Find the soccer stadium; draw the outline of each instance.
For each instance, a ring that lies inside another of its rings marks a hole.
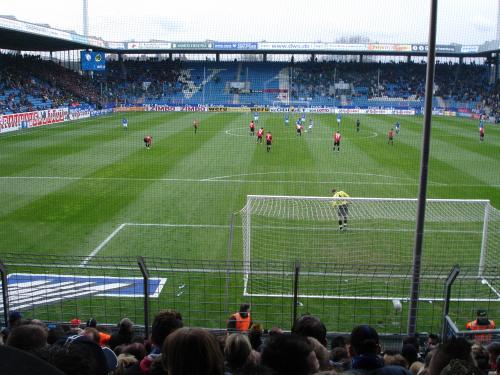
[[[335,374],[356,369],[359,335],[380,344],[387,355],[404,355],[410,338],[423,348],[414,348],[423,365],[432,338],[444,342],[436,351],[452,342],[470,348],[473,342],[489,355],[489,371],[496,368],[494,344],[500,340],[500,254],[500,1],[489,0],[472,8],[464,1],[401,2],[382,0],[380,8],[366,1],[314,2],[312,9],[280,1],[249,12],[237,5],[187,0],[193,11],[153,2],[159,13],[134,9],[140,5],[123,1],[123,14],[107,13],[109,5],[76,0],[57,18],[39,4],[25,13],[11,3],[0,15],[0,266],[2,294],[0,324],[6,346],[31,352],[26,366],[37,361],[70,375],[76,373],[64,364],[70,343],[92,334],[114,364],[103,373],[144,374],[143,361],[161,353],[157,373],[202,374],[195,365],[210,367],[193,354],[192,370],[175,371],[176,346],[171,343],[189,334],[221,346],[226,373],[312,374],[322,370]],[[300,354],[287,356],[293,371],[273,367],[273,356],[292,344],[310,353],[315,344],[295,337],[306,331],[328,352],[324,366],[317,351],[318,368],[301,370]],[[244,333],[242,340],[263,339],[264,345],[252,345],[256,358],[232,365],[230,353],[239,338],[230,332]],[[48,335],[39,348],[23,347],[20,336]],[[157,335],[167,320],[181,330],[159,339]],[[132,328],[137,339],[116,343],[116,338]],[[142,357],[123,349],[134,341],[144,352]],[[352,349],[335,350],[340,339],[350,342]],[[0,353],[1,358],[26,355],[17,351]],[[320,338],[312,334],[314,323],[324,331]],[[302,31],[296,30],[301,16],[306,20]],[[249,31],[238,26],[247,19]],[[408,373],[413,362],[405,356]]]

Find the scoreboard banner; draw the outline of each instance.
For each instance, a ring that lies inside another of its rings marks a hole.
[[[81,51],[81,69],[84,71],[104,71],[106,66],[105,61],[105,53],[99,52]]]

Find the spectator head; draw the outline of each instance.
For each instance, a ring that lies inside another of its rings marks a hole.
[[[86,337],[91,341],[95,342],[99,344],[100,340],[99,331],[98,333],[97,329],[91,327],[87,327],[83,330],[82,335]]]
[[[327,346],[326,332],[327,332],[325,325],[317,318],[311,315],[304,315],[297,319],[292,328],[292,333],[306,337],[312,337],[318,340],[322,345]]]
[[[155,317],[152,325],[152,329],[151,340],[154,345],[161,347],[166,337],[176,330],[183,327],[182,317],[181,314],[176,311],[171,309],[167,309],[159,312]]]
[[[69,336],[62,345],[55,345],[51,348],[49,362],[67,374],[76,375],[106,375],[110,372],[116,369],[118,364],[116,356],[111,349],[105,347],[101,348],[98,343],[94,342],[83,336]]]
[[[471,349],[472,355],[478,368],[483,372],[487,373],[490,367],[490,363],[488,350],[481,345],[479,344],[474,344]]]
[[[24,324],[16,327],[11,331],[7,339],[6,345],[14,347],[27,351],[35,351],[41,349],[47,345],[47,338],[48,334],[47,330],[42,327],[38,325],[28,324]]]
[[[253,349],[258,351],[260,348],[262,344],[262,338],[263,332],[262,325],[260,324],[254,324],[250,329],[248,332],[248,337],[250,341],[252,348]]]
[[[118,326],[118,330],[119,334],[131,335],[133,332],[133,326],[134,324],[131,320],[127,318],[123,318],[119,323]]]
[[[403,348],[405,344],[406,345],[411,345],[416,349],[417,353],[418,353],[420,349],[420,345],[417,337],[415,336],[406,336],[403,340]]]
[[[48,333],[47,342],[50,346],[51,345],[55,343],[62,338],[65,337],[65,333],[63,329],[60,325],[53,324],[49,324],[48,327]]]
[[[472,363],[466,360],[452,359],[448,365],[447,365],[441,370],[440,375],[482,375],[481,371]]]
[[[142,343],[133,343],[122,347],[121,352],[122,353],[133,355],[139,362],[141,360],[147,355],[145,347]]]
[[[97,327],[97,323],[96,319],[92,318],[88,319],[86,323],[86,327],[90,327],[95,328]]]
[[[498,355],[496,359],[496,371],[497,375],[500,374],[500,355]]]
[[[218,344],[214,336],[205,330],[197,328],[180,328],[167,337],[162,348],[162,364],[164,369],[170,375],[222,375],[224,372],[224,360]]]
[[[428,335],[426,343],[426,347],[428,350],[432,350],[433,349],[439,344],[440,340],[438,335],[432,333]]]
[[[490,356],[490,362],[492,366],[490,366],[494,369],[496,368],[499,369],[495,365],[496,358],[500,356],[500,341],[498,342],[493,342],[488,345],[487,348],[488,351]]]
[[[406,359],[406,360],[409,366],[410,365],[415,362],[418,361],[418,348],[417,348],[412,344],[404,344],[401,351],[402,356]]]
[[[248,357],[251,353],[252,349],[250,342],[247,336],[239,333],[233,333],[227,337],[225,344],[224,351],[224,356],[230,369],[234,372],[243,367],[246,362]]]
[[[312,347],[305,337],[298,335],[291,335],[281,334],[270,337],[264,346],[261,357],[261,363],[275,371],[275,375],[308,375],[317,372],[319,365],[315,354]]]
[[[452,338],[447,342],[440,345],[433,354],[429,364],[429,375],[439,375],[441,371],[449,364],[452,359],[459,359],[467,362],[474,363],[474,361],[471,352],[471,344],[464,338],[458,337],[460,338]]]
[[[384,358],[384,362],[386,366],[397,366],[405,368],[409,368],[408,362],[404,356],[400,354],[388,355],[390,354],[385,354],[383,358]]]
[[[244,303],[240,305],[239,311],[240,315],[242,318],[246,318],[248,317],[248,313],[250,309],[250,304],[246,303]]]
[[[379,338],[378,334],[375,329],[367,325],[359,325],[354,328],[351,333],[350,338],[350,344],[349,349],[351,356],[366,354],[378,354],[380,351]]]
[[[335,336],[332,338],[331,345],[332,349],[339,347],[344,348],[346,348],[346,339],[344,336],[338,335],[339,336]]]
[[[419,374],[422,369],[424,368],[424,364],[421,362],[417,361],[417,362],[412,363],[409,369],[410,372],[414,375],[415,375]]]
[[[21,324],[22,319],[22,315],[20,312],[16,311],[10,311],[8,317],[8,325],[11,329],[12,328]]]

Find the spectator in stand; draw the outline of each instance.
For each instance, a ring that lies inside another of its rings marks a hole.
[[[139,370],[135,367],[130,371],[138,371],[137,374],[151,374],[154,369],[160,370],[161,366],[161,356],[162,346],[166,338],[175,331],[183,327],[182,315],[176,311],[171,309],[167,309],[159,312],[155,317],[152,325],[151,340],[152,347],[151,351],[147,356],[143,358],[139,365]]]
[[[16,326],[10,333],[7,339],[6,345],[30,352],[35,352],[45,347],[47,343],[48,330],[36,324],[21,324],[23,325]]]
[[[313,374],[318,371],[319,367],[318,361],[311,345],[304,336],[297,335],[278,334],[269,338],[263,349],[261,357],[261,363],[273,370],[275,375],[308,375]]]
[[[108,343],[111,337],[112,336],[104,332],[98,331],[99,340],[98,343],[102,346],[108,345]],[[91,318],[86,322],[86,326],[90,328],[95,328],[97,331],[97,323],[96,319],[92,318]]]
[[[490,358],[490,366],[492,370],[499,370],[496,359],[500,357],[500,341],[496,341],[498,342],[493,342],[487,346],[487,348]]]
[[[379,336],[375,329],[367,325],[360,325],[353,329],[350,336],[350,340],[349,353],[351,357],[351,370],[349,370],[344,374],[359,375],[363,375],[367,374],[374,375],[393,375],[397,374],[406,375],[412,375],[409,371],[400,366],[385,366],[383,359],[380,356],[380,351]]]
[[[428,369],[430,375],[439,375],[444,368],[453,360],[457,360],[466,366],[475,366],[471,351],[471,344],[464,338],[461,337],[457,338],[452,338],[447,342],[440,345],[432,356]]]
[[[214,336],[205,330],[197,328],[180,328],[167,337],[163,346],[162,353],[162,364],[164,369],[170,375],[224,375],[224,362],[222,353]]]
[[[253,350],[258,351],[260,351],[263,342],[262,339],[263,332],[262,325],[260,324],[254,324],[250,329],[248,333],[248,336]]]
[[[115,347],[119,345],[130,344],[134,338],[133,323],[129,318],[123,318],[118,324],[118,333],[112,334],[109,340],[108,345],[113,351]]]
[[[323,346],[327,347],[327,342],[326,335],[327,331],[325,325],[321,321],[321,320],[311,315],[307,314],[297,319],[293,325],[292,329],[292,333],[306,337],[312,337],[318,340]]]
[[[476,343],[472,345],[471,351],[476,365],[482,375],[488,375],[488,374],[490,367],[489,358],[489,354],[486,348],[479,344]]]
[[[233,333],[227,337],[224,350],[224,354],[226,366],[226,373],[234,374],[238,374],[245,365],[257,365],[259,355],[257,352],[253,351],[249,340],[246,335],[239,333]]]

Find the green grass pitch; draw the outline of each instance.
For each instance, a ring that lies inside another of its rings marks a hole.
[[[241,230],[234,230],[233,246],[228,250],[230,216],[242,208],[248,194],[330,196],[333,187],[343,190],[353,197],[417,197],[423,117],[359,115],[342,117],[340,153],[332,151],[332,136],[337,126],[335,115],[307,115],[314,120],[314,129],[296,137],[294,124],[299,115],[292,113],[289,127],[285,126],[282,114],[263,113],[257,126],[273,132],[273,144],[270,153],[249,134],[250,113],[150,113],[127,113],[128,131],[121,127],[122,113],[0,135],[0,260],[8,254],[33,254],[41,265],[50,253],[76,259],[64,269],[53,269],[56,273],[101,275],[92,256],[133,259],[140,255],[150,259],[183,260],[173,265],[165,262],[152,271],[152,276],[167,277],[161,297],[152,301],[152,310],[169,307],[178,308],[192,325],[223,328],[227,315],[243,301],[241,270],[213,272],[184,272],[188,268],[217,269],[227,259],[242,260]],[[433,122],[427,198],[489,199],[494,207],[500,208],[500,126],[486,124],[485,141],[479,142],[478,122],[461,118],[434,117]],[[363,302],[346,300],[327,301],[313,298],[300,301],[302,310],[320,315],[330,330],[346,331],[356,322],[372,323],[387,332],[404,330],[406,315],[391,312],[391,300]],[[97,305],[95,297],[38,307],[31,311],[39,317],[54,320],[66,320],[77,314],[83,317],[94,315],[113,323],[127,314],[140,321],[141,305],[132,299],[101,300]],[[291,300],[287,297],[253,297],[254,318],[268,325],[284,325],[289,323]],[[433,330],[440,324],[440,305],[435,303],[422,308],[419,330]],[[393,146],[387,143],[387,133],[397,120],[402,124]],[[321,277],[304,278],[303,289],[321,286]],[[432,280],[425,288],[441,296],[442,280]],[[347,277],[339,277],[333,290],[345,283],[345,290],[357,291]],[[143,139],[147,134],[153,137],[152,149],[145,149]],[[367,294],[373,280],[357,280]],[[11,266],[10,272],[29,271],[31,266]],[[374,251],[384,251],[371,249],[366,255],[367,263],[374,263]],[[288,279],[275,280],[271,275],[269,284],[289,283]],[[499,302],[489,308],[500,318]],[[193,124],[195,118],[201,122],[195,135]],[[127,273],[109,268],[107,275]],[[360,132],[355,131],[356,118],[361,120]],[[322,264],[331,259],[310,259]],[[354,316],[347,323],[339,317]],[[40,272],[34,264],[31,272]]]

